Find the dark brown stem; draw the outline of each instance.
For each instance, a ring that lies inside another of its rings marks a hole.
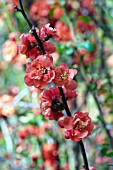
[[[36,32],[36,30],[34,26],[32,26],[32,30],[31,28],[32,34],[35,38],[37,42],[39,47],[43,54],[46,54],[45,50],[41,41],[38,36]]]
[[[79,143],[80,144],[83,157],[84,161],[85,169],[88,170],[89,170],[89,168],[86,154],[83,142],[82,143],[82,139]]]
[[[43,54],[46,54],[45,50],[41,41],[39,37],[36,32],[36,30],[34,26],[30,21],[27,16],[24,10],[23,5],[21,0],[19,0],[20,8],[16,7],[14,7],[16,11],[21,12],[21,13],[28,24],[31,30],[33,35],[35,38],[37,42],[39,47]]]
[[[66,98],[64,93],[62,87],[59,87],[60,94],[61,94],[64,107],[66,112],[68,116],[71,116],[71,113],[67,104]]]

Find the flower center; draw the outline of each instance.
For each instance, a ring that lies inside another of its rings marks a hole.
[[[60,76],[62,80],[63,80],[67,79],[68,75],[69,74],[65,73]]]
[[[47,69],[43,67],[40,68],[39,66],[38,71],[41,72],[43,74],[47,74]]]
[[[64,109],[63,105],[57,97],[52,101],[52,105],[51,110],[55,112],[60,111],[58,110],[63,110]]]
[[[79,129],[83,129],[85,127],[85,123],[82,121],[80,122],[79,122],[77,126]]]
[[[77,122],[74,126],[73,129],[76,129],[77,128],[81,130],[82,129],[85,127],[85,123],[82,121]]]

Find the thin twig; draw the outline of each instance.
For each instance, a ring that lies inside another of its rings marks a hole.
[[[64,92],[63,91],[62,87],[59,87],[59,90],[62,97],[62,99],[64,106],[66,112],[68,116],[71,116],[71,113],[67,104],[67,103]]]
[[[113,139],[111,135],[109,130],[108,129],[105,121],[103,115],[104,117],[104,113],[103,110],[102,110],[99,102],[97,97],[93,92],[92,94],[95,100],[95,102],[97,106],[100,113],[101,121],[104,128],[106,132],[107,137],[108,136],[110,143],[110,144],[113,149]]]
[[[16,7],[17,6],[14,7],[16,11],[21,12],[21,13],[28,24],[31,30],[31,31],[37,42],[39,47],[43,54],[46,54],[45,50],[41,41],[39,37],[36,32],[35,26],[31,23],[26,14],[24,10],[23,5],[21,0],[19,0],[20,8]]]
[[[85,150],[84,145],[82,141],[82,140],[78,143],[80,144],[82,153],[84,160],[85,169],[88,170],[89,170],[87,158]]]
[[[110,143],[110,144],[113,149],[113,139],[111,135],[109,130],[107,128],[106,121],[105,123],[104,116],[105,114],[101,108],[100,104],[97,97],[93,91],[89,90],[91,93],[94,99],[100,114],[101,121],[104,129],[105,129],[106,135],[108,136]],[[86,76],[85,71],[83,66],[82,64],[80,68],[82,69],[80,70],[85,82],[86,82],[87,87],[89,83],[88,84],[89,81],[87,77]]]

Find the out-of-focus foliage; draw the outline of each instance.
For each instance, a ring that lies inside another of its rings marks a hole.
[[[57,52],[53,53],[54,63],[56,66],[63,63],[67,64],[69,68],[75,68],[79,71],[76,77],[78,98],[68,104],[73,114],[76,111],[83,111],[88,112],[93,121],[95,127],[91,136],[84,140],[89,163],[91,165],[97,168],[97,170],[113,170],[113,23],[113,1],[111,0],[61,0],[34,0],[27,0],[23,2],[26,11],[30,19],[35,26],[39,28],[48,23],[57,29],[60,36],[59,40],[50,39],[49,41],[54,43],[57,49]],[[27,87],[24,82],[24,78],[26,67],[26,63],[31,59],[26,59],[25,55],[20,54],[19,49],[20,40],[19,38],[21,34],[30,32],[29,28],[21,13],[15,12],[13,6],[15,5],[19,6],[18,1],[16,0],[0,0],[0,170],[29,170],[33,169],[46,170],[68,170],[81,169],[83,164],[78,143],[74,143],[69,140],[65,140],[63,134],[63,130],[57,125],[56,121],[50,121],[44,118],[41,113],[39,103],[41,90],[38,90],[34,87]]]

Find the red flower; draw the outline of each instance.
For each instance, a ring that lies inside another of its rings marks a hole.
[[[33,125],[30,125],[26,127],[18,132],[18,134],[19,138],[23,139],[29,136],[34,136],[38,138],[39,138],[39,128],[37,126]]]
[[[58,19],[61,18],[64,13],[65,12],[61,9],[62,8],[58,6],[54,9],[53,16],[54,14],[54,19]]]
[[[89,32],[94,32],[95,31],[95,27],[94,23],[88,23],[81,20],[78,20],[76,24],[76,30],[77,28],[80,32],[84,33]]]
[[[65,138],[69,139],[69,138],[74,141],[78,142],[84,138],[90,135],[91,135],[93,128],[94,127],[91,121],[91,119],[88,115],[88,113],[77,112],[73,115],[75,116],[69,116],[71,117],[67,116],[65,119],[64,117],[64,120],[59,121],[60,128],[61,127],[65,127],[63,128],[67,129],[65,133]]]
[[[57,30],[54,28],[50,27],[50,23],[47,24],[41,28],[40,38],[43,39],[47,38],[48,36],[52,36],[54,38],[59,38],[59,36]]]
[[[43,44],[45,51],[49,54],[55,53],[56,52],[56,48],[54,44],[51,42],[44,42]]]
[[[63,41],[64,42],[72,40],[72,34],[70,29],[69,26],[68,26],[63,22],[58,21],[55,26],[56,30],[57,30],[60,37],[60,41]]]
[[[20,42],[20,47],[19,49],[21,54],[25,54],[27,58],[30,58],[32,60],[36,59],[37,56],[42,54],[42,53],[38,47],[38,45],[35,38],[34,37],[31,33],[27,34],[23,34],[20,36],[21,44]],[[43,42],[43,44],[45,51],[49,54],[56,52],[56,48],[52,42]],[[47,33],[46,30],[43,30],[43,31],[40,36],[40,38],[47,38],[45,37],[50,35],[47,30]],[[37,27],[36,29],[37,35],[39,35],[39,31]]]
[[[31,156],[33,161],[37,161],[38,157],[38,155],[36,154],[34,154]]]
[[[24,80],[26,84],[26,85],[31,86],[35,86],[36,88],[43,89],[54,79],[55,75],[55,71],[54,71],[52,66],[53,62],[53,60],[52,56],[51,56],[47,54],[45,55],[40,55],[34,60],[33,61],[33,62],[27,64],[26,74],[24,78]]]
[[[9,0],[7,1],[8,3],[8,7],[7,5],[8,9],[9,14],[10,13],[14,12],[14,6],[18,6],[18,0]]]
[[[20,36],[20,33],[18,32],[12,32],[8,35],[8,39],[12,41],[15,41],[16,43],[16,37]]]
[[[44,163],[44,165],[45,169],[58,170],[59,169],[58,164],[58,148],[56,143],[46,143],[42,145],[42,152]]]
[[[18,6],[18,0],[8,0],[8,3],[12,5],[13,3],[14,6]]]
[[[50,9],[50,5],[48,4],[46,0],[42,0],[44,1],[40,1],[33,3],[30,9],[30,14],[32,19],[36,21],[37,20],[42,19],[42,17],[46,17],[49,13]]]
[[[79,65],[80,65],[80,57],[82,57],[83,61],[82,60],[83,64],[83,65],[87,65],[93,62],[95,58],[96,50],[95,48],[93,52],[90,52],[84,49],[78,49],[79,55],[80,55],[78,58],[78,54],[77,56],[75,52],[73,55],[74,59],[74,62],[72,63]]]
[[[68,81],[63,88],[66,98],[69,100],[73,99],[77,97],[77,95],[76,91],[77,85],[76,81],[72,80],[70,81]]]
[[[18,53],[18,47],[17,42],[10,40],[8,40],[4,43],[2,51],[5,61],[9,62],[13,62],[15,59]]]
[[[18,137],[22,139],[26,139],[25,138],[28,134],[27,130],[25,129],[21,130],[18,132]]]
[[[94,5],[93,4],[93,0],[83,0],[82,3],[83,6],[87,8],[86,9],[88,8],[89,11],[93,13],[95,12]]]
[[[13,96],[6,94],[2,95],[0,97],[0,118],[1,116],[5,117],[3,116],[8,117],[14,114],[15,114],[16,110],[16,108],[12,105],[11,107],[10,103],[13,103],[14,101],[14,100]],[[4,106],[6,107],[1,107]],[[9,106],[8,105],[9,102]]]
[[[58,67],[55,67],[55,77],[53,81],[55,84],[55,85],[59,86],[63,86],[66,85],[67,82],[72,80],[75,74],[76,75],[77,74],[77,70],[73,69],[69,69],[67,65],[66,64],[62,64]]]
[[[58,88],[54,88],[52,87],[48,90],[43,91],[41,98],[40,108],[41,108],[42,113],[45,117],[50,119],[51,120],[57,120],[61,117],[63,116],[62,109],[63,111],[63,107],[61,102],[60,101],[60,93]]]
[[[24,54],[28,57],[26,58],[31,58],[29,59],[33,60],[39,55],[41,55],[41,53],[38,49],[38,46],[33,47],[35,48],[32,47],[36,42],[35,38],[30,34],[22,34],[20,37],[20,39],[21,41],[19,50],[21,54]],[[37,33],[38,35],[38,29],[36,29]]]
[[[22,54],[26,54],[29,46],[29,41],[27,37],[27,34],[22,34],[20,37],[20,42],[21,40],[20,47],[20,53]]]

